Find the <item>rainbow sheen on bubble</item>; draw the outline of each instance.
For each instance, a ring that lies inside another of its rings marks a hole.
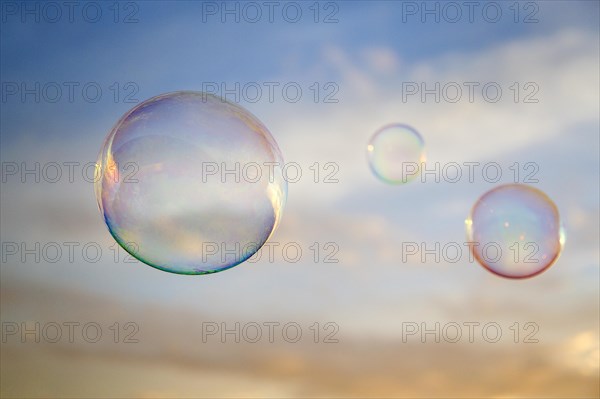
[[[384,127],[373,134],[367,146],[367,156],[370,168],[377,178],[389,184],[404,184],[410,182],[420,175],[422,163],[425,162],[424,140],[418,132],[410,126],[401,124],[392,124]]]
[[[489,271],[503,277],[517,279],[533,277],[548,269],[558,258],[562,250],[565,239],[557,207],[551,199],[543,192],[530,186],[521,184],[507,184],[495,188],[485,193],[477,200],[465,222],[471,251],[477,261]]]
[[[265,126],[253,115],[241,107],[209,94],[198,92],[174,92],[152,98],[134,107],[119,120],[107,137],[99,155],[98,178],[95,187],[98,204],[110,233],[121,246],[142,262],[165,271],[182,274],[204,274],[218,272],[237,265],[251,257],[271,236],[280,221],[287,194],[287,183],[282,175],[283,159],[275,140]]]

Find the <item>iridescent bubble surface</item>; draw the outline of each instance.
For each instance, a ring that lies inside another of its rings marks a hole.
[[[384,127],[373,134],[367,146],[367,156],[370,167],[375,176],[386,183],[395,184],[404,184],[413,180],[420,174],[422,163],[425,162],[424,140],[418,132],[410,126],[401,124],[392,124]]]
[[[279,223],[287,194],[287,183],[282,177],[283,159],[275,140],[267,129],[257,118],[241,107],[208,94],[197,92],[174,92],[152,98],[134,107],[119,120],[107,137],[99,156],[95,191],[100,210],[111,234],[121,246],[142,262],[161,270],[183,274],[202,274],[218,272],[237,265],[252,256],[269,238]]]
[[[520,184],[507,184],[495,188],[482,195],[474,205],[469,216],[466,220],[466,227],[471,251],[477,261],[491,272],[504,277],[517,279],[532,277],[546,270],[558,259],[564,244],[564,235],[557,207],[545,193],[531,186]]]

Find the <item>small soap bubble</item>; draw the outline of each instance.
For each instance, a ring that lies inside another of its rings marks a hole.
[[[384,182],[391,184],[404,184],[410,182],[420,175],[422,163],[425,162],[424,140],[420,134],[410,126],[402,124],[392,124],[384,127],[373,134],[367,146],[367,158],[371,169],[375,176]]]

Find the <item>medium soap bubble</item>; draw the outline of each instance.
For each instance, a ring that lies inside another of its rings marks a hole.
[[[478,262],[491,272],[504,277],[517,279],[532,277],[548,269],[558,258],[562,250],[565,239],[557,207],[551,199],[543,192],[530,186],[521,184],[507,184],[495,188],[485,193],[477,200],[465,222],[471,251]]]
[[[384,127],[373,134],[367,146],[367,158],[371,169],[375,176],[386,183],[395,184],[404,184],[413,180],[420,174],[422,163],[425,162],[424,140],[418,132],[410,126],[401,124],[392,124]]]
[[[106,138],[98,159],[99,171],[95,189],[100,210],[111,234],[121,246],[142,262],[161,270],[183,274],[202,274],[218,272],[237,265],[252,256],[270,237],[280,221],[287,194],[287,183],[282,176],[283,159],[275,140],[265,126],[253,115],[241,107],[203,92],[174,92],[152,98],[134,107],[119,120]]]

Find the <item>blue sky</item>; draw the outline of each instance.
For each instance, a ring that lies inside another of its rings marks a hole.
[[[363,147],[372,130],[396,120],[413,124],[424,135],[430,160],[504,160],[505,168],[515,160],[541,162],[544,179],[540,186],[558,195],[564,176],[595,176],[589,167],[597,164],[597,146],[583,146],[586,164],[566,164],[562,169],[549,172],[566,144],[577,147],[580,140],[559,138],[567,134],[594,141],[597,116],[567,109],[552,130],[544,131],[555,110],[570,102],[552,98],[554,87],[542,87],[540,104],[487,104],[480,99],[471,104],[403,103],[400,99],[401,82],[418,79],[448,81],[506,81],[505,90],[511,80],[543,80],[555,73],[547,62],[555,57],[548,45],[554,45],[566,65],[597,60],[597,54],[581,54],[595,45],[587,40],[594,37],[594,13],[599,9],[596,2],[566,3],[540,2],[535,15],[539,23],[514,23],[509,4],[500,4],[504,14],[498,23],[489,23],[477,11],[471,24],[465,15],[459,23],[420,21],[419,16],[406,15],[407,23],[402,22],[403,5],[395,2],[341,2],[335,14],[338,24],[313,23],[308,3],[302,3],[304,17],[295,25],[275,14],[275,24],[262,19],[259,23],[222,23],[215,15],[202,22],[202,4],[190,2],[163,3],[139,3],[138,24],[113,23],[109,15],[94,25],[79,18],[70,24],[65,18],[56,24],[24,23],[10,15],[2,28],[2,82],[80,82],[98,82],[104,93],[99,103],[85,102],[76,88],[74,103],[66,102],[66,94],[56,103],[25,101],[14,95],[2,104],[2,156],[7,161],[43,159],[93,160],[108,129],[132,105],[113,101],[109,86],[114,82],[134,82],[139,89],[134,96],[137,101],[169,90],[202,88],[203,82],[224,82],[230,86],[236,82],[303,82],[305,90],[311,81],[334,82],[339,86],[338,104],[314,104],[306,94],[299,103],[261,101],[245,105],[270,127],[288,160],[300,161],[306,169],[314,161],[336,161],[341,165],[341,184],[313,187],[303,182],[290,186],[289,213],[303,214],[313,207],[323,214],[371,215],[384,218],[393,225],[409,224],[414,234],[438,238],[462,236],[461,219],[476,196],[492,186],[486,184],[417,184],[413,187],[386,187],[371,176],[364,162]],[[516,122],[497,125],[491,132],[465,131],[456,115],[463,115],[467,125],[488,126],[491,117],[512,115]],[[580,189],[588,207],[597,204],[598,196],[589,186]],[[68,186],[76,199],[89,198],[89,191]],[[455,202],[453,210],[437,200],[439,191]],[[495,59],[515,66],[508,71],[494,70]],[[439,217],[435,223],[422,222],[428,213]],[[421,197],[430,209],[415,207]],[[310,132],[316,135],[312,141],[303,139]],[[569,59],[569,51],[583,59]],[[92,210],[95,204],[86,202],[85,209]],[[579,108],[593,110],[594,103]],[[453,117],[455,125],[443,122]],[[364,118],[353,110],[364,110]],[[397,206],[402,200],[412,205]],[[569,93],[569,86],[558,93]]]
[[[1,81],[28,84],[54,82],[98,82],[104,94],[98,103],[85,102],[77,90],[75,101],[35,102],[12,96],[1,103],[0,152],[3,162],[93,161],[113,124],[135,103],[114,102],[110,86],[131,82],[138,87],[134,97],[141,101],[161,93],[178,90],[200,90],[203,83],[298,82],[305,91],[300,102],[273,101],[239,102],[265,123],[279,144],[285,160],[299,162],[305,170],[315,162],[339,164],[339,184],[316,184],[307,179],[290,185],[286,210],[275,240],[301,242],[305,249],[314,241],[339,243],[339,264],[315,264],[307,258],[297,264],[269,263],[243,264],[225,272],[203,277],[186,277],[160,272],[142,264],[116,264],[107,258],[98,263],[27,264],[16,261],[2,264],[2,286],[36,284],[67,290],[78,290],[114,300],[124,306],[134,303],[240,318],[298,317],[308,319],[317,316],[338,320],[349,336],[387,336],[397,334],[399,320],[415,319],[538,320],[547,339],[564,340],[587,332],[598,338],[599,218],[599,76],[598,1],[562,1],[520,2],[520,18],[535,9],[538,23],[513,22],[512,2],[499,2],[503,15],[497,23],[489,23],[477,12],[473,24],[464,17],[457,23],[422,21],[416,15],[403,22],[401,1],[338,2],[337,24],[313,23],[309,1],[300,3],[305,17],[294,25],[277,16],[275,23],[222,23],[214,16],[203,22],[201,2],[169,2],[151,1],[138,3],[137,24],[112,23],[109,8],[100,22],[23,23],[12,15],[0,26]],[[429,162],[499,162],[506,172],[514,162],[536,162],[540,169],[538,186],[557,203],[567,230],[567,244],[559,261],[547,272],[530,280],[515,282],[497,278],[475,264],[398,262],[398,246],[402,241],[464,241],[464,219],[476,198],[496,185],[484,181],[390,186],[378,181],[370,172],[365,159],[365,146],[373,131],[391,122],[409,123],[424,136]],[[74,184],[23,184],[14,180],[2,185],[2,241],[98,241],[106,249],[113,243],[96,206],[92,185],[78,179]],[[402,99],[403,82],[467,82],[496,82],[505,90],[501,101],[492,104],[481,99],[451,103]],[[308,88],[313,82],[337,84],[337,103],[314,103]],[[537,103],[514,103],[509,86],[533,82],[538,86]],[[560,358],[562,345],[550,350]]]
[[[5,81],[51,82],[75,81],[122,82],[135,81],[140,86],[139,100],[166,91],[196,88],[206,81],[262,81],[286,78],[296,80],[305,78],[305,72],[319,67],[323,46],[337,46],[355,63],[360,52],[373,47],[384,47],[395,53],[403,63],[414,64],[442,55],[471,54],[516,38],[545,36],[569,27],[590,31],[597,26],[598,2],[540,2],[537,9],[520,7],[519,20],[533,12],[538,23],[514,23],[514,5],[499,2],[502,16],[497,23],[487,23],[482,14],[483,4],[475,8],[473,22],[469,22],[466,8],[462,7],[463,15],[457,23],[447,22],[442,14],[439,24],[434,22],[433,16],[427,16],[426,23],[421,22],[420,15],[404,15],[402,2],[382,1],[375,4],[355,1],[340,3],[337,9],[324,7],[328,3],[322,3],[321,17],[334,10],[338,23],[314,23],[310,3],[302,3],[303,17],[295,24],[286,22],[277,12],[272,24],[265,18],[256,23],[221,23],[217,16],[206,16],[207,22],[203,23],[202,3],[179,1],[167,4],[159,2],[141,2],[135,15],[139,23],[113,23],[111,10],[106,5],[99,23],[88,23],[77,12],[72,24],[65,16],[56,23],[30,23],[21,23],[19,16],[7,15],[2,28],[2,74]],[[54,113],[59,105],[36,106],[36,114],[29,112],[31,108],[9,101],[3,105],[4,141],[10,137],[24,114],[29,113],[29,123],[40,123],[48,113]],[[76,105],[59,109],[71,122],[85,112]],[[336,80],[336,71],[325,70],[326,78]],[[61,125],[59,134],[70,134]],[[131,10],[122,9],[122,19]],[[122,103],[117,112],[124,112],[125,107]]]

